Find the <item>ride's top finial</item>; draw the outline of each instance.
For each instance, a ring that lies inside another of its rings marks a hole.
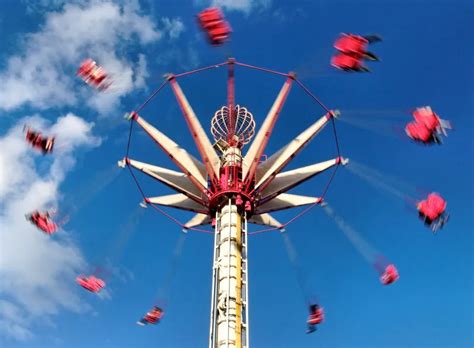
[[[228,125],[229,111],[227,106],[224,106],[216,112],[211,121],[211,132],[216,142],[223,141],[227,142],[230,134],[232,134],[237,140],[240,146],[242,146],[250,142],[255,132],[255,122],[252,114],[244,107],[236,105],[234,109],[235,121],[233,131],[229,130]]]

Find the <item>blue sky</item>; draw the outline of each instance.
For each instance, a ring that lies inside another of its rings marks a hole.
[[[208,1],[93,1],[66,5],[61,1],[3,1],[0,9],[0,248],[0,344],[6,347],[142,347],[148,346],[175,347],[206,346],[208,335],[213,237],[189,232],[170,293],[161,293],[181,229],[153,210],[139,211],[137,205],[141,198],[127,172],[112,169],[124,153],[129,126],[121,116],[143,102],[167,71],[178,72],[223,61],[229,53],[242,62],[297,73],[301,80],[330,107],[345,110],[352,120],[369,116],[356,111],[397,110],[386,126],[402,127],[411,117],[402,111],[429,104],[443,118],[451,120],[454,126],[443,146],[424,147],[369,125],[375,132],[337,122],[342,155],[401,181],[413,191],[438,191],[447,199],[451,220],[435,237],[400,198],[378,189],[341,167],[326,198],[336,212],[399,268],[400,280],[387,288],[379,284],[377,274],[319,207],[287,228],[308,278],[309,288],[325,308],[326,320],[317,333],[305,336],[306,307],[279,233],[256,235],[250,239],[250,345],[257,347],[473,347],[472,233],[474,76],[472,71],[474,4],[470,1],[275,1],[220,1],[233,30],[232,41],[224,48],[211,48],[197,28],[194,16]],[[381,59],[381,63],[370,63],[372,74],[345,74],[329,68],[333,42],[340,32],[379,33],[385,39],[371,48]],[[205,127],[225,101],[225,69],[184,78],[179,82]],[[270,155],[324,113],[294,85],[266,151]],[[253,113],[259,125],[284,81],[280,78],[237,68],[236,77],[236,99]],[[171,91],[167,88],[141,114],[191,152],[197,155]],[[117,87],[112,93],[100,95],[90,90],[73,76],[78,63],[90,55],[112,70]],[[58,234],[49,239],[26,224],[22,215],[35,207],[67,206],[71,219]],[[58,152],[51,158],[33,154],[21,141],[21,128],[26,122],[58,135]],[[290,169],[334,157],[334,144],[328,127],[289,165]],[[112,264],[106,294],[99,298],[75,286],[74,275]],[[172,168],[172,164],[143,133],[135,131],[130,157]],[[158,327],[140,327],[134,324],[158,297],[165,303],[166,317]],[[328,177],[324,174],[295,189],[295,193],[319,195]],[[139,176],[149,195],[168,194],[169,189]],[[296,211],[275,214],[278,219],[286,222]],[[169,211],[183,222],[189,217],[188,213]]]

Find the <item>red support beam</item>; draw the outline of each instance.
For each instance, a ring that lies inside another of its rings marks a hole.
[[[230,145],[234,146],[233,139],[235,128],[236,117],[234,107],[235,109],[235,85],[234,72],[234,68],[235,58],[228,58],[228,74],[227,87],[228,95],[227,93],[228,115],[228,126],[227,124],[228,132],[228,137],[227,141]]]
[[[211,143],[198,119],[189,103],[179,85],[176,79],[173,75],[169,75],[168,78],[172,89],[191,133],[206,169],[207,173],[209,176],[214,187],[218,184],[219,171],[220,161]]]
[[[187,175],[190,181],[206,196],[207,196],[209,192],[202,182],[205,179],[198,180],[195,175],[198,171],[197,164],[197,160],[188,154],[169,138],[162,133],[142,118],[135,112],[131,112],[130,118],[138,124],[161,148],[180,169],[183,173]],[[186,155],[185,162],[181,157],[178,159],[177,153],[173,153],[172,151],[177,151]],[[186,167],[193,166],[193,170]]]
[[[295,77],[294,73],[290,73],[274,102],[265,120],[250,147],[244,159],[249,169],[245,173],[245,165],[244,168],[244,186],[246,190],[254,178],[259,161],[265,149],[273,130],[279,115],[290,91],[292,83]]]

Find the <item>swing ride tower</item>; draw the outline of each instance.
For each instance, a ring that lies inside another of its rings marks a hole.
[[[328,186],[320,197],[290,194],[286,192],[318,174],[334,167],[330,183],[338,166],[348,162],[340,156],[338,145],[336,157],[322,162],[283,172],[283,168],[330,122],[334,125],[334,118],[338,112],[327,109],[292,73],[281,73],[244,64],[231,58],[223,63],[176,75],[169,74],[152,96],[156,95],[165,85],[169,84],[178,102],[202,161],[195,158],[171,139],[141,117],[139,113],[151,98],[135,111],[128,114],[127,118],[132,121],[130,131],[131,135],[133,123],[137,123],[161,148],[179,168],[180,172],[137,161],[129,158],[130,140],[125,158],[118,164],[123,167],[127,166],[144,199],[143,207],[151,206],[169,217],[159,206],[166,206],[191,211],[197,214],[187,222],[182,224],[173,218],[185,231],[190,230],[214,233],[214,243],[210,319],[209,348],[249,348],[248,223],[266,226],[266,230],[260,231],[281,230],[298,216],[283,225],[271,216],[270,212],[302,206],[308,206],[304,212],[321,202]],[[227,65],[227,103],[216,111],[211,121],[211,132],[215,142],[211,142],[179,85],[177,80],[183,76]],[[295,81],[325,109],[326,113],[270,157],[261,160],[279,115]],[[285,81],[259,130],[255,133],[255,122],[251,112],[235,102],[234,70],[236,66],[260,70],[284,76]],[[132,167],[163,183],[177,192],[176,194],[148,198],[141,188]],[[198,226],[213,225],[213,231],[201,230]]]

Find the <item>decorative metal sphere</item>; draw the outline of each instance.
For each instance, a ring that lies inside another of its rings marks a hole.
[[[235,107],[235,114],[236,116],[233,135],[238,137],[240,143],[245,144],[249,143],[255,132],[255,122],[251,113],[244,107],[237,105]],[[227,142],[229,135],[233,133],[229,129],[229,114],[227,105],[217,111],[211,121],[211,132],[216,142],[223,140]]]

